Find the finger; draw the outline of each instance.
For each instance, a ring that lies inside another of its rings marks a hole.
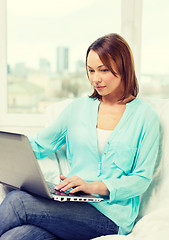
[[[77,184],[75,183],[70,183],[65,186],[66,187],[61,188],[61,191],[66,191],[77,186]]]
[[[79,191],[83,191],[83,190],[82,186],[78,186],[74,188],[69,192],[71,193],[75,193]]]
[[[55,188],[57,190],[59,190],[63,188],[69,184],[70,183],[74,183],[73,187],[74,186],[80,185],[80,183],[81,179],[76,177],[77,176],[72,176],[68,178],[66,178],[63,180],[62,181],[62,182],[58,184]]]
[[[60,190],[67,186],[67,185],[71,183],[70,179],[68,178],[63,179],[65,180],[61,180],[63,181],[59,183],[55,188],[56,190]]]
[[[63,186],[62,187],[62,182],[58,184],[54,189],[56,190],[60,190]],[[59,176],[62,181],[66,179],[66,177],[64,175],[60,174],[60,176]]]

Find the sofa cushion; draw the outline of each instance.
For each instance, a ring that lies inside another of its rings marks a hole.
[[[46,180],[47,181],[52,182],[56,184],[58,184],[60,181],[59,175],[62,174],[66,176],[69,172],[70,170],[70,166],[67,160],[66,153],[66,149],[65,151],[66,146],[64,145],[55,153],[51,154],[50,156],[46,157],[43,159],[38,160],[40,166]],[[46,127],[53,123],[54,121],[68,104],[73,100],[71,99],[67,99],[65,100],[60,102],[54,103],[48,106],[45,113],[45,117]],[[52,170],[55,169],[55,171]]]
[[[142,197],[141,202],[139,215],[137,219],[137,221],[144,216],[150,213],[151,212],[161,208],[162,207],[168,207],[169,191],[169,173],[168,175],[169,169],[169,147],[168,149],[169,143],[169,110],[168,112],[169,106],[169,100],[157,100],[146,99],[147,103],[148,101],[157,113],[159,117],[160,123],[160,146],[158,155],[157,159],[153,176],[153,179],[149,187]]]

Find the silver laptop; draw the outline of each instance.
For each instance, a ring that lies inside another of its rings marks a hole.
[[[103,198],[93,195],[88,195],[84,193],[80,192],[76,194],[71,194],[67,191],[68,192],[57,191],[53,188],[56,186],[55,184],[46,182],[43,175],[37,160],[32,149],[28,139],[25,135],[0,131],[0,182],[18,189],[20,189],[28,192],[34,194],[50,199],[61,201],[77,201],[96,202],[100,202]]]

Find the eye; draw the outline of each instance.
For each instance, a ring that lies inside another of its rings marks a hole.
[[[88,72],[93,73],[95,71],[92,69],[88,69]]]
[[[106,69],[101,69],[102,72],[108,72],[110,70]]]

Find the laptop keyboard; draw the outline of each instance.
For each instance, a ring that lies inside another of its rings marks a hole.
[[[54,189],[56,186],[56,184],[49,182],[46,181],[46,183],[48,187],[51,194],[55,194],[56,193]]]
[[[85,193],[80,191],[74,194],[70,193],[70,189],[64,192],[60,190],[55,190],[56,184],[54,184],[50,182],[46,182],[47,185],[51,194],[58,195],[62,197],[66,196],[68,198],[59,199],[59,201],[71,201],[71,199],[73,199],[73,201],[85,201],[94,202],[98,202],[97,198],[95,199],[89,196],[91,195],[88,195],[88,197]],[[71,198],[72,196],[73,198]]]
[[[57,194],[61,193],[62,195],[69,196],[69,191],[71,190],[68,190],[64,192],[60,190],[59,192],[57,189],[57,192],[54,188],[56,187],[56,184],[46,181],[46,183],[48,187],[51,194]]]

